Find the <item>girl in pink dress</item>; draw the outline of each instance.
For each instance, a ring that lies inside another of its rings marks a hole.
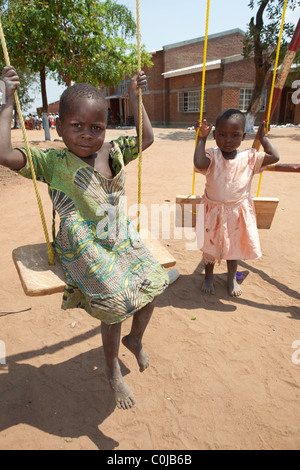
[[[230,109],[225,111],[218,116],[213,134],[218,148],[206,149],[206,140],[213,126],[208,127],[206,119],[201,126],[198,121],[199,136],[194,158],[195,171],[204,174],[206,178],[205,193],[202,200],[204,207],[204,227],[197,226],[197,231],[204,229],[204,243],[202,248],[205,265],[205,279],[201,290],[206,293],[214,294],[213,273],[215,262],[223,259],[227,260],[228,276],[228,289],[231,296],[241,296],[241,290],[236,280],[236,274],[239,260],[261,258],[261,252],[254,205],[251,195],[251,185],[254,174],[259,173],[263,167],[280,161],[277,149],[266,136],[266,126],[264,121],[260,127],[260,140],[265,152],[258,152],[253,148],[242,151],[237,151],[245,137],[245,115],[238,110]]]

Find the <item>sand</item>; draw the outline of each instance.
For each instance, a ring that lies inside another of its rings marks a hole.
[[[12,249],[25,244],[38,243],[44,240],[32,183],[5,169],[0,169],[1,230],[0,235],[0,350],[6,348],[6,366],[0,364],[0,449],[57,450],[170,450],[225,449],[300,449],[300,295],[299,290],[300,258],[299,241],[300,207],[299,192],[300,174],[264,173],[260,196],[278,197],[280,201],[271,230],[260,230],[263,257],[259,260],[241,262],[239,270],[244,274],[242,298],[233,299],[227,294],[225,261],[216,270],[216,296],[202,295],[203,266],[200,253],[191,249],[187,236],[174,240],[174,233],[163,226],[160,235],[163,244],[176,259],[181,278],[159,298],[152,321],[145,335],[145,345],[150,357],[151,367],[141,374],[132,355],[121,344],[120,355],[123,373],[137,400],[137,406],[128,411],[118,410],[114,404],[104,370],[104,359],[99,322],[81,310],[61,311],[61,294],[35,298],[25,297],[11,257]],[[186,129],[156,129],[155,143],[143,156],[143,201],[150,213],[150,204],[173,206],[177,194],[191,194],[194,132]],[[270,133],[279,150],[282,163],[300,163],[299,150],[300,128],[276,128]],[[137,202],[137,162],[127,167],[127,191],[129,207]],[[43,131],[29,131],[30,144],[43,148],[63,146],[55,132],[51,132],[52,142],[43,142]],[[49,229],[51,225],[51,206],[46,186],[39,183]],[[204,178],[197,174],[196,193],[202,195]],[[132,131],[108,130],[107,140]],[[13,131],[14,146],[22,145],[21,131]],[[129,320],[123,326],[124,335],[130,330]],[[258,176],[254,178],[253,195],[257,189]],[[249,137],[243,146],[250,147],[253,138]],[[158,229],[153,220],[152,230]]]

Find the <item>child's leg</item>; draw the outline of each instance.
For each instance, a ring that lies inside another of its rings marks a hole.
[[[227,260],[228,274],[228,287],[229,295],[232,296],[240,296],[242,292],[240,287],[236,279],[236,274],[239,261],[233,260]]]
[[[107,365],[106,370],[107,376],[114,394],[116,403],[119,408],[128,409],[134,406],[136,402],[134,396],[129,387],[125,383],[121,373],[118,357],[121,332],[121,323],[112,325],[108,325],[102,322],[101,327],[103,346]]]
[[[122,339],[122,343],[135,355],[138,363],[140,367],[140,371],[142,372],[149,367],[149,359],[147,354],[143,347],[142,342],[142,338],[152,316],[155,305],[155,302],[148,305],[136,313],[135,313],[133,317],[132,326],[130,334],[126,336]]]
[[[205,278],[202,287],[202,291],[207,294],[215,294],[215,291],[213,279],[214,263],[206,263],[205,266]]]

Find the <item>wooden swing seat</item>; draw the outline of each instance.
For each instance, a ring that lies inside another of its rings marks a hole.
[[[55,258],[55,266],[49,266],[48,251],[46,242],[41,244],[29,245],[20,247],[13,250],[12,255],[24,291],[27,296],[43,296],[63,292],[65,287],[65,275],[61,264],[56,253],[54,256]]]
[[[189,227],[196,228],[197,207],[201,202],[201,196],[190,196],[179,195],[176,199],[176,208],[175,223],[176,227]],[[279,198],[267,198],[259,197],[253,199],[255,207],[257,220],[257,225],[258,229],[270,229],[279,202]]]
[[[65,287],[65,276],[63,268],[56,253],[55,254],[55,266],[49,266],[47,243],[29,245],[20,247],[13,250],[12,256],[19,275],[24,292],[28,296],[44,296],[63,292]],[[149,237],[144,242],[156,259],[166,268],[170,268],[176,265],[176,260],[172,257],[168,251],[158,240],[154,240]]]
[[[270,229],[271,227],[276,210],[279,203],[279,198],[273,198],[255,197],[253,199],[256,211],[257,225],[258,229]]]
[[[183,195],[178,195],[176,198],[176,203],[175,226],[178,227],[189,227],[196,228],[197,206],[201,203],[202,198],[200,196],[188,195],[189,196]]]

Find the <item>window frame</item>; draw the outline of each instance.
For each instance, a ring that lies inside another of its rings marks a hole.
[[[186,114],[194,114],[200,112],[201,100],[201,89],[195,90],[183,90],[178,93],[178,112]],[[204,91],[204,100],[203,111],[206,112],[206,91]]]

